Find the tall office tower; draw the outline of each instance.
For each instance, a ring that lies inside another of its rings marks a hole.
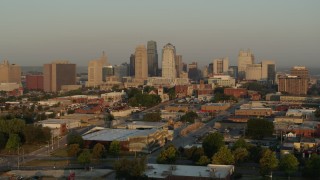
[[[246,68],[245,75],[245,79],[248,80],[261,80],[262,68],[261,64],[248,64]]]
[[[189,78],[194,81],[196,81],[200,80],[201,71],[198,69],[197,62],[192,62],[192,63],[188,65],[188,78]]]
[[[50,64],[44,64],[43,68],[44,82],[44,91],[49,92],[57,92],[61,90],[61,86],[64,85],[75,85],[76,83],[76,64],[71,64],[67,61],[55,61]]]
[[[213,62],[213,74],[226,74],[228,71],[229,65],[229,61],[228,57],[224,57],[226,58],[222,58],[214,59]]]
[[[131,54],[130,59],[130,71],[129,69],[130,73],[130,76],[135,76],[135,55],[133,54]]]
[[[0,83],[16,83],[20,84],[21,82],[21,68],[20,66],[15,64],[11,64],[6,60],[5,59],[1,65],[0,63]]]
[[[245,73],[247,65],[254,64],[254,56],[252,52],[248,49],[247,51],[243,50],[241,50],[239,51],[238,60],[238,74],[240,80],[241,78],[241,80],[245,77]]]
[[[229,66],[228,74],[235,79],[238,79],[238,66]]]
[[[103,50],[102,56],[98,59],[89,61],[88,68],[88,81],[86,85],[88,87],[97,87],[103,83],[103,75],[102,70],[103,66],[107,65],[107,58]]]
[[[155,41],[148,41],[147,44],[147,48],[148,64],[148,73],[150,77],[152,77],[157,76],[158,68],[158,58],[157,45]]]
[[[295,66],[291,68],[291,73],[289,73],[293,76],[298,76],[302,78],[306,78],[309,82],[310,75],[309,77],[309,72],[307,68],[303,66]]]
[[[118,77],[119,80],[122,80],[123,77],[127,77],[128,75],[129,64],[125,63],[120,64],[122,65],[115,65],[114,68],[114,76]]]
[[[188,65],[186,63],[182,63],[182,71],[187,72],[188,72]]]
[[[273,61],[262,61],[261,63],[262,69],[261,76],[261,80],[268,81],[268,82],[273,84],[274,82],[275,84],[275,79],[276,69],[275,62]]]
[[[307,79],[299,76],[295,76],[289,75],[291,76],[285,76],[279,77],[278,82],[279,80],[278,87],[278,91],[281,92],[285,92],[291,95],[307,95],[308,83]]]
[[[104,66],[102,69],[102,71],[103,81],[106,82],[106,78],[109,77],[114,76],[114,67],[111,65],[107,65],[109,66]]]
[[[177,75],[177,77],[180,77],[180,73],[181,74],[183,70],[182,55],[176,55],[175,58],[175,67]]]
[[[163,47],[162,54],[162,77],[167,78],[175,78],[177,77],[176,68],[175,60],[176,54],[175,48],[172,44],[168,43]]]
[[[202,77],[208,78],[207,77],[209,76],[208,71],[208,66],[205,66],[202,71]]]
[[[135,78],[138,79],[142,79],[146,80],[148,77],[148,71],[147,54],[147,50],[144,45],[139,45],[136,47],[135,54]]]
[[[210,63],[208,67],[208,76],[212,76],[213,74],[213,63]]]

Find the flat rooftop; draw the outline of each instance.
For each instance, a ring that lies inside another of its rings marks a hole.
[[[147,136],[157,131],[157,129],[140,130],[132,129],[105,129],[103,130],[102,130],[89,134],[83,136],[83,139],[89,141],[127,141],[130,137]]]
[[[37,123],[46,124],[61,124],[68,123],[77,122],[81,120],[71,119],[49,119],[47,120],[40,121]]]
[[[234,171],[234,166],[232,165],[218,165],[210,164],[207,166],[196,166],[180,165],[158,164],[147,164],[147,168],[145,172],[145,176],[146,175],[150,178],[155,178],[164,179],[168,176],[170,175],[175,176],[196,177],[207,177],[226,178],[230,173],[231,175]]]

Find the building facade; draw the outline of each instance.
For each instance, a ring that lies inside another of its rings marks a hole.
[[[215,59],[213,61],[213,74],[224,74],[228,73],[229,63],[229,58],[227,57],[223,58],[221,58]]]
[[[176,55],[175,58],[175,63],[176,69],[177,77],[180,77],[183,70],[183,68],[182,55]]]
[[[163,47],[162,54],[162,77],[165,78],[173,78],[173,79],[177,77],[176,68],[175,59],[176,55],[176,51],[174,46],[172,44],[168,43]]]
[[[21,67],[18,65],[14,64],[10,64],[9,61],[5,60],[0,64],[0,83],[16,83],[20,84],[21,82]]]
[[[238,60],[238,70],[239,78],[242,79],[245,77],[245,73],[247,65],[254,64],[254,55],[249,49],[247,50],[241,50],[239,51]]]
[[[133,54],[131,54],[130,59],[130,71],[129,69],[130,73],[129,72],[130,76],[133,76],[131,77],[135,76],[135,55]]]
[[[49,92],[57,92],[61,90],[61,86],[64,85],[75,85],[76,83],[76,64],[71,64],[67,61],[56,61],[49,64],[44,64],[43,68],[44,84],[44,91]]]
[[[97,87],[103,83],[103,75],[102,70],[103,66],[107,65],[107,58],[104,52],[103,52],[101,57],[99,59],[95,60],[93,60],[89,61],[88,68],[88,81],[86,85],[88,87]]]
[[[298,76],[294,76],[290,75],[292,76],[285,76],[279,77],[278,91],[281,92],[285,92],[291,95],[306,95],[307,93],[308,86],[308,82],[306,78],[303,78]]]
[[[146,80],[148,77],[148,67],[147,54],[147,50],[144,45],[139,45],[136,47],[135,54],[135,78],[138,79],[142,79]]]
[[[158,58],[157,45],[155,41],[148,41],[147,44],[147,48],[148,64],[148,76],[151,77],[157,76],[158,68]]]
[[[44,90],[44,83],[43,85],[44,80],[43,75],[33,75],[30,74],[26,75],[26,89],[31,90]]]

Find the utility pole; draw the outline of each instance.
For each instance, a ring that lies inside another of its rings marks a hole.
[[[18,168],[19,171],[20,164],[19,160],[20,162],[19,155],[19,151],[20,147],[18,143],[18,157],[17,155],[18,160],[17,164]]]

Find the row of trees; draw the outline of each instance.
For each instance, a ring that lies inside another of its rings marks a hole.
[[[28,144],[39,144],[47,142],[51,137],[51,133],[49,128],[45,127],[38,126],[30,124],[26,124],[25,121],[18,119],[9,119],[11,120],[0,119],[0,149],[15,150],[17,150],[19,146],[20,146],[25,143]]]

